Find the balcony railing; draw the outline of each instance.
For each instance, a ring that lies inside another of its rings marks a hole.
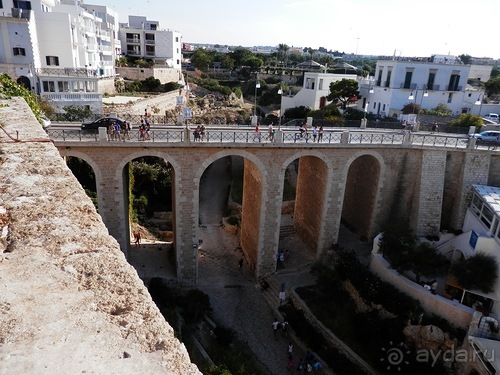
[[[91,101],[100,102],[102,101],[102,94],[94,93],[55,93],[45,92],[40,95],[47,99],[55,101],[72,101],[76,102],[80,101],[80,102],[84,101],[87,102]]]
[[[40,68],[35,70],[38,76],[64,76],[85,77],[97,77],[97,69],[91,68]]]

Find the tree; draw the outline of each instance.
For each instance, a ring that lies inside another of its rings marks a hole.
[[[419,105],[412,102],[405,104],[402,109],[402,114],[417,114],[419,113],[421,109],[420,105]]]
[[[311,108],[303,106],[299,106],[299,107],[290,108],[285,111],[284,116],[285,118],[292,119],[305,118],[310,114],[311,110]]]
[[[66,113],[67,117],[67,121],[82,121],[88,118],[90,118],[93,114],[91,109],[86,106],[82,106],[70,105],[72,106],[67,106],[63,107],[63,109]]]
[[[500,76],[495,76],[497,77],[490,78],[485,84],[485,88],[487,92],[488,95],[491,95],[500,93]]]
[[[460,285],[466,289],[473,290],[478,290],[487,293],[492,292],[498,276],[498,265],[495,257],[486,254],[482,252],[478,252],[464,260],[453,263],[450,272],[457,280]]]
[[[255,69],[260,68],[263,64],[264,63],[263,60],[255,56],[252,56],[250,57],[244,61],[244,64],[250,67]]]
[[[253,56],[253,54],[247,49],[242,47],[238,47],[228,55],[234,60],[234,62],[236,67],[242,67],[247,59]]]
[[[463,64],[468,65],[472,63],[472,55],[462,54],[457,57],[461,60],[461,61]]]
[[[196,50],[196,51],[191,58],[191,62],[196,68],[200,70],[205,71],[212,65],[213,61],[213,57],[205,50],[200,48],[201,49]]]
[[[435,108],[428,110],[423,110],[423,113],[430,115],[441,116],[451,116],[452,112],[451,111],[444,103],[439,103]]]
[[[287,53],[290,48],[287,44],[279,44],[278,47],[278,53],[282,55],[283,59],[282,59],[284,67],[285,65],[286,67]]]
[[[477,115],[474,115],[470,113],[466,113],[468,114],[461,114],[458,119],[453,120],[449,122],[449,125],[453,126],[464,127],[475,126],[477,130],[478,129],[479,129],[483,126],[483,122],[481,117]]]
[[[351,98],[359,96],[358,85],[358,81],[351,79],[342,79],[342,80],[330,83],[330,92],[326,99],[334,102],[334,104],[340,103],[343,109],[347,109],[347,104]]]
[[[432,278],[445,273],[448,265],[448,262],[446,258],[443,254],[439,253],[437,249],[427,242],[424,242],[417,245],[410,254],[410,258],[411,268],[416,276],[416,280],[419,284],[421,276]]]

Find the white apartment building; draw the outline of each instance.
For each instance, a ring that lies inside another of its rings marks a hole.
[[[358,110],[364,110],[366,106],[368,112],[379,116],[389,116],[398,117],[405,105],[414,102],[423,109],[433,109],[439,104],[445,104],[455,116],[463,113],[471,113],[478,114],[480,110],[476,104],[484,95],[484,91],[472,88],[467,83],[472,71],[474,78],[484,80],[488,74],[488,69],[474,69],[469,65],[458,64],[455,58],[439,56],[427,59],[392,59],[377,61],[375,77],[368,77],[360,80],[360,92],[361,98],[358,102]]]
[[[120,51],[120,43],[116,36],[118,21],[117,15],[107,7],[89,5],[77,0],[5,0],[0,2],[0,72],[6,73],[21,84],[51,101],[54,106],[60,110],[65,106],[74,105],[87,105],[95,112],[102,112],[102,93],[114,91],[114,63],[116,51]]]
[[[142,16],[129,16],[129,23],[119,23],[119,36],[122,46],[122,54],[129,57],[133,57],[151,60],[156,64],[161,66],[180,70],[182,59],[182,40],[180,32],[161,29],[158,21],[151,21]]]
[[[281,100],[281,114],[283,114],[287,109],[302,106],[308,107],[314,110],[322,108],[329,103],[326,97],[329,95],[329,91],[330,83],[345,79],[357,80],[357,76],[352,74],[338,74],[309,72],[305,72],[303,85],[301,90],[294,96],[283,93]]]

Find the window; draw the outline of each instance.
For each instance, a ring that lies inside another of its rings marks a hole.
[[[31,10],[31,2],[29,1],[15,0],[13,1],[14,5],[14,9],[15,8],[26,10]]]
[[[434,90],[434,85],[436,74],[436,72],[434,71],[430,71],[429,74],[427,84],[427,89],[430,90]]]
[[[494,214],[485,204],[482,209],[481,221],[485,224],[488,229],[490,228],[493,221]]]
[[[320,79],[319,84],[319,90],[323,90],[323,79]]]
[[[402,88],[409,89],[411,88],[412,75],[414,73],[411,71],[407,71],[405,76],[404,87]]]
[[[43,81],[42,85],[43,87],[43,92],[55,92],[55,85],[54,81]]]
[[[56,56],[46,56],[46,61],[47,65],[52,65],[59,66],[59,58]]]
[[[452,74],[450,77],[448,88],[449,91],[459,91],[458,88],[459,81],[460,79],[460,75],[458,74]]]
[[[3,8],[2,0],[0,0],[0,8]]]
[[[14,47],[13,50],[13,55],[16,56],[26,56],[25,49],[20,47]]]
[[[471,209],[478,218],[480,215],[480,214],[482,206],[482,201],[480,197],[476,194],[474,194],[472,201]]]
[[[61,92],[69,92],[69,82],[65,81],[58,81],[58,91]]]
[[[175,42],[179,42],[179,37],[176,37],[175,40]]]
[[[381,82],[382,76],[383,68],[379,68],[381,69],[379,70],[376,84],[377,86],[381,86]]]
[[[386,77],[385,87],[390,87],[390,83],[392,72],[392,71],[390,68],[387,73],[387,79]]]

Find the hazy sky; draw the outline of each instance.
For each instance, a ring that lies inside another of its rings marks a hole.
[[[500,0],[344,0],[176,0],[87,0],[83,2],[105,5],[118,12],[120,22],[128,22],[128,15],[146,16],[150,20],[159,20],[161,29],[171,29],[181,32],[184,43],[205,43],[250,46],[264,45],[275,46],[282,43],[292,46],[316,48],[321,47],[348,53],[382,55],[429,56],[433,54],[467,54],[477,57],[487,57],[500,58],[500,47],[497,18],[500,13]]]

